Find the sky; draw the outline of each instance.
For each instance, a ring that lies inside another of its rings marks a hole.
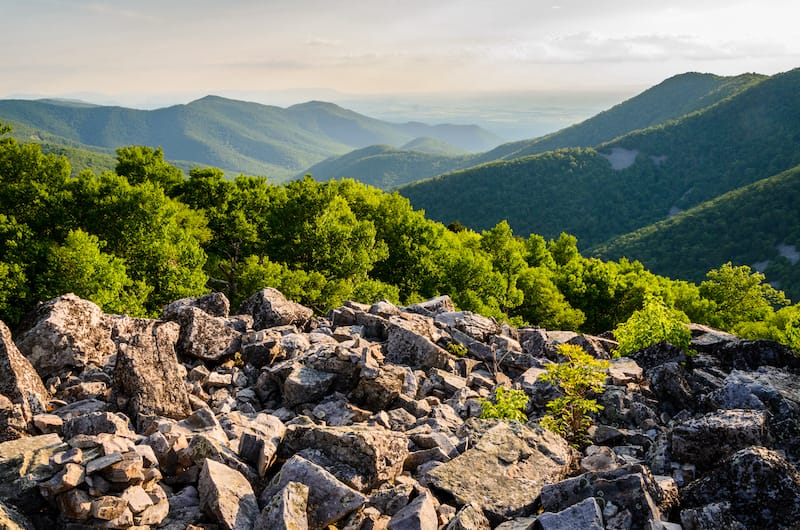
[[[693,71],[730,75],[747,72],[773,74],[800,66],[800,1],[791,0],[355,0],[0,0],[0,97],[73,97],[145,108],[171,103],[183,103],[210,93],[283,105],[313,99],[339,100],[404,95],[411,98],[506,93],[600,93],[633,94],[676,74]]]

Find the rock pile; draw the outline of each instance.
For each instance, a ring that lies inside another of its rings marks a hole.
[[[425,530],[796,528],[800,517],[800,381],[796,354],[772,342],[743,340],[702,326],[693,326],[695,356],[663,343],[610,362],[606,390],[598,398],[604,407],[590,433],[592,444],[579,452],[537,424],[554,389],[537,377],[557,358],[557,344],[575,343],[596,357],[609,358],[615,343],[609,339],[534,328],[516,329],[474,314],[456,311],[446,296],[402,309],[384,301],[368,306],[349,302],[321,318],[272,289],[263,289],[231,316],[227,298],[217,293],[168,305],[159,320],[103,314],[96,305],[69,294],[42,304],[13,341],[8,328],[0,322],[0,528],[271,529]],[[499,384],[522,389],[529,395],[528,423],[480,419],[481,403]]]

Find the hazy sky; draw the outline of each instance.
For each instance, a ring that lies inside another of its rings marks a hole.
[[[313,0],[0,0],[0,97],[44,95],[106,94],[122,102],[177,99],[214,93],[324,88],[352,94],[546,90],[588,90],[651,86],[673,75],[691,70],[730,75],[743,72],[776,73],[800,66],[800,2],[794,0]]]

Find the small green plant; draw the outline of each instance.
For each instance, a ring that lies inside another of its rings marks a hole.
[[[464,357],[468,352],[467,348],[461,344],[456,342],[452,342],[447,345],[447,351],[452,354],[458,357]]]
[[[540,377],[555,386],[561,395],[547,404],[548,413],[539,421],[542,426],[562,436],[574,446],[580,446],[586,442],[587,433],[592,421],[589,415],[600,411],[603,407],[588,397],[593,393],[602,393],[605,383],[605,373],[610,364],[608,361],[595,359],[578,346],[570,344],[561,344],[558,348],[558,353],[566,358],[566,362],[548,365],[546,373]]]
[[[495,388],[494,395],[492,400],[486,399],[481,400],[482,419],[488,419],[493,418],[507,420],[514,420],[522,422],[528,421],[524,411],[528,403],[528,398],[524,391],[520,390],[511,389],[501,386]]]
[[[614,335],[620,345],[615,354],[625,356],[642,349],[661,342],[667,342],[690,353],[691,332],[687,326],[689,320],[683,312],[667,306],[659,297],[650,297],[646,300],[643,308],[634,312],[627,321],[618,325],[614,331]]]

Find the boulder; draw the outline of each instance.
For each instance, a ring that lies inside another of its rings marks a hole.
[[[423,302],[417,303],[407,307],[407,311],[422,314],[428,316],[434,316],[443,313],[455,312],[455,307],[451,299],[448,295],[442,295]]]
[[[177,350],[180,354],[201,359],[205,361],[219,361],[222,357],[231,356],[240,349],[242,333],[229,326],[225,318],[212,316],[197,307],[187,307],[181,311],[178,320],[180,324],[180,333],[177,345]]]
[[[345,427],[323,426],[312,424],[296,424],[289,425],[281,448],[282,452],[290,455],[306,449],[318,449],[333,461],[349,466],[357,475],[352,484],[362,490],[372,489],[382,483],[391,481],[402,472],[403,464],[408,452],[407,438],[402,434],[375,426],[355,425]]]
[[[646,372],[655,367],[670,362],[674,362],[679,364],[685,363],[687,358],[685,352],[677,347],[665,342],[661,342],[635,352],[629,356]]]
[[[451,311],[435,314],[435,322],[440,326],[459,331],[471,338],[480,342],[487,343],[490,337],[499,334],[501,328],[495,320],[467,311],[459,312]]]
[[[458,511],[453,519],[446,525],[445,530],[491,530],[490,523],[481,510],[476,504],[471,503],[466,505]]]
[[[117,349],[111,338],[113,317],[106,316],[96,304],[80,298],[72,293],[45,302],[37,307],[33,325],[18,336],[17,347],[30,361],[43,380],[47,380],[50,376],[59,376],[71,370],[80,372],[89,367],[103,368],[115,353]]]
[[[259,515],[258,504],[251,485],[239,472],[215,461],[206,459],[203,463],[198,480],[198,489],[201,509],[213,517],[216,522],[224,528],[230,530],[252,530]]]
[[[646,467],[639,465],[633,465],[606,472],[594,473],[587,473],[545,486],[541,490],[541,507],[547,512],[558,513],[589,498],[601,499],[600,505],[604,511],[610,513],[604,523],[610,527],[647,528],[651,521],[661,521],[661,512],[659,505],[663,500],[663,494],[657,482]],[[622,523],[629,520],[627,524]]]
[[[264,477],[267,470],[275,461],[278,449],[286,431],[285,425],[276,416],[265,414],[258,414],[254,420],[249,422],[239,438],[238,452],[240,457],[254,468],[260,477]]]
[[[227,297],[222,292],[213,292],[202,296],[186,298],[173,302],[163,308],[161,319],[168,320],[177,321],[184,310],[188,308],[196,308],[201,310],[213,317],[227,318],[230,310],[230,303]]]
[[[0,502],[7,502],[22,508],[38,508],[42,502],[38,490],[38,484],[49,479],[56,474],[57,470],[55,466],[51,461],[54,456],[69,449],[57,434],[48,434],[0,443]]]
[[[24,515],[12,507],[1,502],[0,503],[0,527],[4,530],[35,530],[35,527],[31,521]]]
[[[387,331],[386,360],[396,364],[402,364],[418,368],[438,368],[449,369],[451,362],[450,356],[446,350],[435,344],[441,334],[434,325],[432,319],[414,314],[404,313],[397,316],[390,317]]]
[[[287,300],[281,292],[273,288],[265,288],[253,295],[243,303],[239,310],[241,314],[253,315],[253,330],[259,330],[278,326],[293,325],[303,328],[313,315],[313,310],[294,302]]]
[[[286,462],[281,469],[261,495],[260,499],[263,505],[268,505],[277,494],[291,483],[300,483],[308,486],[307,518],[309,528],[318,529],[325,528],[341,520],[364,505],[367,499],[362,494],[339,481],[328,471],[296,454]]]
[[[602,511],[594,497],[589,497],[557,513],[547,512],[538,515],[534,527],[535,530],[605,530]]]
[[[50,396],[37,373],[27,358],[22,355],[14,343],[10,332],[4,322],[0,321],[0,396],[4,396],[8,402],[5,406],[0,406],[0,442],[20,437],[32,433],[31,424],[35,415],[44,413],[50,400]]]
[[[678,462],[694,464],[698,470],[712,469],[717,462],[743,448],[754,445],[767,445],[769,436],[766,411],[760,410],[719,410],[675,425],[669,435],[672,458]]]
[[[117,361],[114,370],[115,391],[126,403],[124,408],[137,426],[142,427],[147,420],[155,416],[162,416],[175,419],[181,419],[191,414],[192,410],[184,381],[185,371],[178,361],[175,349],[180,329],[176,323],[126,318],[115,329],[115,340],[118,346]]]
[[[306,513],[308,502],[309,486],[296,482],[289,482],[267,502],[256,521],[254,530],[273,530],[277,529],[308,530],[308,518]]]
[[[795,467],[775,452],[763,447],[749,447],[735,453],[726,459],[704,477],[689,484],[681,491],[682,509],[681,518],[687,528],[709,528],[713,526],[691,526],[696,521],[712,521],[716,528],[735,528],[737,523],[742,528],[796,528],[800,515],[800,475]]]
[[[111,434],[127,438],[132,440],[136,439],[137,435],[131,428],[127,419],[115,414],[108,412],[92,412],[73,417],[65,421],[62,427],[62,432],[65,439],[69,440],[80,435],[96,435],[102,433]]]
[[[425,492],[395,514],[388,523],[388,530],[437,530],[439,526],[435,503],[433,497],[430,493]]]
[[[326,372],[298,364],[289,374],[283,382],[283,395],[285,406],[289,407],[293,407],[302,403],[317,402],[327,395],[336,380],[336,374]]]
[[[488,428],[471,448],[451,461],[437,466],[427,472],[427,480],[432,485],[451,494],[459,504],[476,503],[494,524],[516,516],[529,515],[535,507],[542,488],[545,484],[556,482],[564,478],[572,467],[575,457],[573,451],[562,438],[538,426],[528,426],[515,422],[478,420],[478,428]]]

